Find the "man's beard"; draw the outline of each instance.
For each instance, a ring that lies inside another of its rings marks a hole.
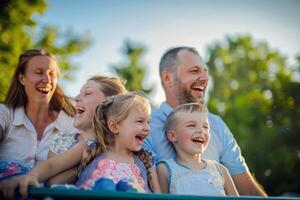
[[[189,103],[195,103],[204,104],[204,93],[202,98],[198,98],[194,97],[191,93],[191,89],[183,87],[183,85],[181,81],[176,76],[175,81],[174,89],[175,97],[176,99],[179,104],[179,105]]]

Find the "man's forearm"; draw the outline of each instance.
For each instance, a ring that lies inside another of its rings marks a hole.
[[[244,172],[244,173],[233,175],[232,174],[232,178],[238,191],[240,195],[261,196],[265,196],[266,197],[267,195],[263,188],[252,176],[249,172]]]

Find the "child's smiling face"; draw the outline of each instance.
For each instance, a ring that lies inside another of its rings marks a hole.
[[[168,136],[169,140],[173,143],[177,151],[182,151],[189,154],[196,154],[203,153],[207,147],[210,137],[209,129],[209,125],[206,113],[196,112],[178,112],[177,115],[174,130],[168,131]]]
[[[123,146],[124,149],[128,151],[135,152],[140,151],[145,139],[148,135],[150,130],[149,122],[150,112],[145,110],[140,109],[138,105],[137,107],[132,107],[127,118],[126,119],[122,121],[117,125],[119,133],[117,137],[116,136],[116,141],[119,145]]]

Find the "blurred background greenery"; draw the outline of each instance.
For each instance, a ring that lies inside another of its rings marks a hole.
[[[267,41],[258,41],[250,35],[244,34],[238,35],[228,35],[223,39],[212,43],[206,48],[205,60],[209,68],[211,78],[208,105],[211,112],[218,114],[222,117],[232,131],[240,146],[251,171],[255,177],[262,185],[269,195],[280,195],[286,192],[295,192],[300,193],[300,81],[300,54],[294,58],[294,65],[288,64],[287,58],[278,50],[272,49]],[[71,29],[63,32],[57,27],[49,24],[37,30],[37,21],[32,18],[38,12],[41,16],[47,8],[46,1],[34,0],[28,1],[22,0],[16,1],[2,0],[0,10],[0,101],[4,100],[12,74],[18,62],[17,57],[26,49],[37,47],[46,48],[58,57],[60,66],[63,72],[75,71],[80,67],[73,64],[71,58],[84,52],[91,45],[92,39],[87,33],[76,33]],[[121,64],[115,64],[111,66],[113,72],[127,80],[126,86],[131,90],[142,90],[150,95],[153,87],[143,88],[143,81],[146,76],[146,65],[140,62],[141,56],[146,53],[147,47],[143,44],[138,44],[133,41],[125,40],[122,49],[125,61]],[[73,78],[65,75],[65,79]]]
[[[213,89],[209,94],[209,108],[211,112],[219,114],[224,119],[236,138],[242,150],[244,156],[249,166],[257,180],[261,183],[269,194],[278,195],[288,191],[300,192],[300,141],[300,84],[299,80],[300,62],[300,55],[294,59],[298,61],[296,66],[289,66],[286,58],[277,50],[272,50],[269,46],[267,42],[254,42],[250,36],[238,36],[232,37],[228,36],[222,41],[217,41],[208,48],[208,55],[207,62],[213,81]]]

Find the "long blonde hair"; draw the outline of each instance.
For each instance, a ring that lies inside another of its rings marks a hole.
[[[92,121],[94,130],[96,137],[97,144],[93,146],[93,149],[87,149],[83,156],[81,163],[81,170],[85,167],[98,155],[106,151],[114,144],[115,140],[115,135],[108,126],[108,119],[112,117],[115,121],[116,124],[118,124],[125,120],[129,115],[130,111],[134,108],[138,108],[142,112],[146,112],[150,113],[150,105],[148,100],[144,97],[137,93],[133,92],[128,92],[130,93],[121,94],[113,96],[107,97],[101,104],[96,107],[96,110]],[[147,170],[148,174],[148,180],[151,187],[151,178],[150,169],[152,166],[152,159],[150,154],[144,150],[142,148],[139,152],[135,152],[139,157],[145,166]]]

